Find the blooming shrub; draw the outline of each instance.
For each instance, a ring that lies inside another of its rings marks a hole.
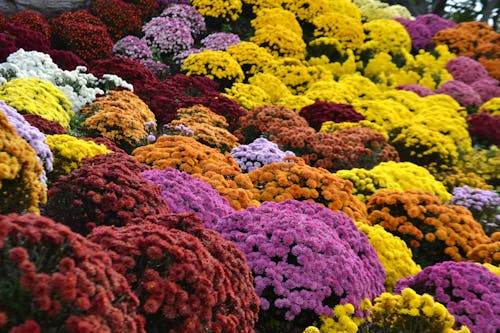
[[[189,127],[193,132],[193,138],[199,142],[210,147],[215,148],[223,153],[229,152],[230,150],[238,145],[238,139],[227,130],[228,124],[224,116],[216,114],[206,107],[202,105],[194,105],[190,107],[177,109],[176,119],[170,122],[170,127],[173,127],[183,125]]]
[[[365,36],[361,22],[361,20],[357,20],[346,14],[332,11],[319,15],[312,20],[312,23],[314,27],[314,31],[313,33],[315,37],[327,37],[336,39],[340,44],[342,48],[346,48],[354,50],[358,50],[363,44]]]
[[[322,13],[330,11],[329,5],[328,1],[320,0],[317,1],[313,0],[297,0],[299,1],[291,0],[285,0],[281,2],[285,9],[292,12],[297,18],[300,22],[305,23],[303,22],[312,23],[313,19]]]
[[[386,52],[390,54],[399,54],[403,51],[409,52],[411,49],[412,42],[410,37],[404,26],[400,23],[394,20],[384,19],[375,19],[377,20],[372,20],[363,24],[363,28],[365,32],[366,36],[365,42],[361,48],[363,51],[382,52]]]
[[[244,77],[243,71],[237,61],[228,53],[225,51],[206,50],[196,54],[192,54],[185,59],[182,65],[182,70],[189,76],[198,75],[207,77],[215,81],[220,84],[221,88],[228,88],[235,82],[239,82],[243,81]]]
[[[237,20],[242,11],[242,0],[218,0],[214,1],[204,0],[193,0],[188,2],[202,15],[206,18],[228,22]]]
[[[71,51],[67,50],[54,50],[52,49],[46,52],[51,58],[56,65],[62,70],[71,71],[75,69],[79,66],[87,67],[88,65],[84,60]]]
[[[35,31],[42,33],[46,38],[48,40],[50,40],[50,27],[48,21],[44,15],[34,11],[30,10],[24,10],[13,14],[8,17],[7,22],[19,26],[24,26],[29,29]]]
[[[396,21],[400,23],[404,26],[408,33],[411,39],[412,43],[412,49],[415,50],[426,49],[430,48],[432,41],[432,36],[431,32],[424,22],[417,20],[406,19],[400,18],[396,18]]]
[[[254,185],[252,191],[254,199],[263,202],[267,201],[280,202],[288,199],[292,199],[300,201],[313,201],[329,208],[334,211],[342,211],[349,217],[356,221],[366,221],[366,216],[365,205],[352,195],[353,188],[351,183],[333,175],[325,169],[310,167],[298,158],[292,158],[283,162],[277,162],[266,165],[247,174]]]
[[[196,9],[189,5],[180,3],[178,4],[174,4],[165,8],[162,12],[160,16],[165,17],[179,18],[186,21],[190,28],[191,34],[195,37],[199,36],[206,31],[206,26],[205,19]]]
[[[473,332],[478,331],[488,333],[494,333],[499,326],[499,310],[496,302],[500,292],[500,278],[492,273],[485,267],[470,262],[443,262],[426,268],[414,276],[398,281],[395,291],[399,292],[405,288],[411,288],[419,294],[428,293],[437,301],[444,305],[455,318],[455,326],[465,325]]]
[[[147,105],[135,94],[127,90],[120,91],[111,91],[108,95],[98,98],[91,104],[83,108],[81,112],[88,115],[83,124],[83,129],[97,136],[101,136],[110,139],[121,148],[127,150],[131,150],[139,145],[148,134],[146,122],[155,122],[155,117]]]
[[[38,128],[41,132],[47,135],[52,134],[67,134],[66,130],[58,123],[44,118],[38,115],[32,114],[23,114],[23,116],[28,123],[34,127]]]
[[[482,102],[480,95],[471,87],[464,83],[456,80],[444,82],[436,91],[436,93],[449,95],[452,97],[462,105],[466,107],[479,107]]]
[[[378,258],[383,266],[386,273],[385,282],[385,290],[391,293],[394,289],[398,280],[406,277],[414,275],[421,271],[420,265],[416,264],[412,257],[412,253],[404,241],[385,230],[382,226],[378,225],[371,226],[364,223],[357,222],[356,224],[357,228],[367,236],[371,244],[377,252]]]
[[[229,201],[230,205],[235,209],[240,209],[259,204],[253,199],[251,190],[253,186],[248,176],[242,173],[238,165],[230,155],[225,155],[214,149],[200,143],[190,137],[174,135],[175,136],[161,136],[155,143],[137,148],[131,153],[138,161],[151,166],[155,169],[163,169],[170,167],[186,172],[207,182]]]
[[[220,50],[225,51],[229,47],[237,44],[241,42],[240,38],[237,34],[231,33],[227,33],[219,32],[217,33],[212,33],[203,38],[200,42],[204,49],[211,50]]]
[[[18,48],[15,44],[15,38],[9,35],[10,34],[0,33],[0,42],[2,46],[0,50],[0,62],[5,62],[8,56],[12,53],[18,50]]]
[[[127,35],[135,35],[140,33],[142,24],[141,15],[140,11],[136,7],[134,3],[130,3],[123,0],[93,0],[91,3],[91,11],[96,16],[106,25],[106,28],[112,40],[117,40]]]
[[[453,195],[450,201],[451,204],[464,206],[466,208],[471,212],[476,221],[482,224],[483,228],[487,234],[491,234],[499,229],[500,225],[500,195],[494,191],[488,190],[474,189],[467,186],[463,186],[461,187],[457,187],[453,189]]]
[[[445,29],[454,27],[458,24],[452,20],[443,18],[433,13],[418,15],[414,20],[424,23],[429,30],[432,36],[433,36],[438,32]]]
[[[314,315],[329,313],[331,307],[342,302],[351,302],[357,304],[364,298],[373,298],[383,290],[384,271],[377,258],[375,252],[364,235],[357,231],[352,221],[341,213],[335,213],[314,203],[289,200],[281,203],[266,202],[261,207],[252,207],[221,218],[215,228],[225,238],[234,242],[245,255],[254,275],[256,291],[261,300],[261,311],[257,328],[266,331],[290,331],[314,320]]]
[[[214,226],[219,218],[234,212],[226,198],[222,197],[217,191],[206,182],[188,174],[188,173],[171,168],[167,168],[162,170],[146,170],[139,175],[145,179],[158,186],[161,191],[161,195],[167,204],[171,213],[179,213],[192,212],[202,220],[206,227],[211,228]]]
[[[143,321],[137,314],[138,300],[132,292],[124,277],[111,267],[110,257],[99,246],[72,232],[66,227],[47,218],[31,214],[22,215],[13,214],[0,216],[1,233],[0,252],[3,259],[0,263],[1,271],[10,273],[3,276],[0,291],[2,302],[2,329],[17,332],[29,331],[34,332],[59,329],[69,332],[93,331],[122,332],[144,332]]]
[[[46,202],[46,189],[41,179],[43,168],[37,157],[37,153],[21,136],[16,133],[16,129],[10,124],[6,114],[0,111],[0,186],[1,190],[0,195],[0,214],[33,212],[38,214],[40,205]]]
[[[168,207],[160,196],[161,192],[157,186],[141,178],[138,173],[132,170],[119,161],[112,161],[108,163],[86,164],[66,175],[60,177],[51,187],[48,192],[48,200],[44,210],[44,214],[68,226],[75,232],[85,235],[98,225],[109,225],[124,226],[138,218],[151,214],[168,213]],[[68,208],[61,211],[60,207]]]
[[[364,116],[355,111],[355,110],[351,105],[345,104],[333,103],[322,101],[315,101],[315,103],[305,107],[300,110],[299,115],[305,118],[310,126],[314,128],[317,132],[320,130],[323,123],[327,121],[332,121],[336,123],[349,122],[357,122],[364,119]]]
[[[260,71],[261,72],[274,61],[274,58],[270,52],[266,48],[258,46],[258,45],[252,42],[246,41],[242,41],[241,43],[229,46],[226,51],[237,61],[246,76],[261,75]]]
[[[217,261],[196,237],[177,229],[169,229],[160,225],[149,223],[141,223],[118,228],[104,226],[97,228],[89,235],[89,239],[104,246],[113,260],[113,266],[126,277],[141,303],[140,309],[146,320],[146,329],[152,331],[163,329],[186,332],[200,332],[206,330],[224,332],[234,332],[239,323],[233,311],[236,302],[234,294],[230,293],[232,287],[221,263]],[[252,330],[243,323],[243,331]]]
[[[264,138],[258,138],[248,145],[239,145],[231,150],[231,155],[238,164],[243,172],[251,172],[265,165],[275,162],[283,162],[286,157],[296,155],[290,151],[281,151],[276,144]]]
[[[101,77],[106,73],[117,75],[134,86],[134,91],[140,90],[136,85],[152,82],[156,84],[156,79],[155,74],[142,63],[139,60],[135,59],[115,57],[104,59],[91,62],[89,71],[97,77]]]
[[[107,30],[106,25],[97,17],[91,14],[86,9],[73,12],[66,12],[50,21],[53,48],[73,51],[77,55],[85,61],[89,61],[108,58],[112,55],[113,42]]]
[[[470,212],[462,206],[443,205],[439,198],[428,193],[414,190],[408,190],[401,192],[381,190],[370,197],[367,203],[368,219],[373,224],[379,224],[394,235],[400,237],[412,250],[416,263],[424,267],[448,260],[461,261],[467,259],[467,253],[477,245],[490,242],[481,225],[474,220]]]
[[[112,151],[111,153],[105,154],[96,155],[91,157],[83,158],[81,162],[81,166],[93,166],[101,164],[113,164],[118,163],[129,170],[137,174],[139,174],[148,170],[151,170],[149,166],[139,162],[131,156],[127,154],[123,151]]]
[[[127,35],[116,41],[113,47],[113,55],[115,56],[136,59],[141,60],[145,60],[152,59],[153,53],[145,40],[133,35]]]
[[[444,201],[450,201],[451,195],[443,185],[425,168],[409,162],[396,162],[390,161],[388,162],[382,162],[370,170],[359,168],[355,168],[348,170],[340,170],[335,173],[336,176],[348,180],[354,184],[353,193],[361,200],[365,202],[372,195],[382,189],[387,189],[395,191],[401,191],[413,189],[430,193],[438,197]]]
[[[186,50],[193,46],[194,42],[189,25],[184,19],[179,18],[158,16],[154,18],[142,27],[142,31],[144,34],[144,38],[151,49],[161,56],[169,56],[177,54],[182,51]]]
[[[298,59],[304,59],[306,54],[306,45],[301,36],[287,27],[284,27],[280,25],[275,26],[267,25],[256,30],[254,34],[250,39],[250,41],[268,50],[274,57],[288,57]]]
[[[457,166],[462,172],[467,173],[473,172],[483,179],[496,190],[500,189],[500,178],[498,173],[498,169],[500,165],[500,154],[499,147],[493,145],[483,149],[476,149],[468,154],[461,160],[457,164]]]
[[[500,145],[500,114],[496,115],[492,115],[487,112],[481,112],[479,113],[472,114],[467,117],[468,130],[472,138],[475,142],[484,146],[496,145]]]
[[[49,175],[48,173],[49,180],[54,180],[61,175],[65,175],[78,168],[82,159],[86,157],[90,157],[101,154],[105,154],[111,152],[103,145],[99,145],[93,142],[89,142],[72,136],[67,134],[46,135],[46,141],[54,157],[53,170]]]
[[[15,108],[20,114],[37,114],[49,120],[56,121],[67,130],[69,127],[70,120],[74,113],[71,109],[71,104],[62,91],[58,89],[51,83],[37,78],[17,78],[5,83],[0,86],[0,98],[7,104]]]
[[[232,99],[236,101],[239,105],[248,110],[259,106],[272,104],[270,96],[261,88],[252,84],[238,83],[234,83],[230,89],[226,87],[225,95]]]
[[[490,78],[486,78],[473,82],[470,86],[480,95],[483,104],[490,100],[495,98],[500,97],[500,82],[496,80]]]
[[[429,89],[418,84],[406,84],[404,85],[400,85],[396,87],[396,89],[408,91],[413,92],[420,96],[420,97],[424,97],[435,94],[434,90]]]
[[[44,52],[50,49],[50,45],[48,40],[44,34],[40,32],[31,29],[26,26],[7,23],[1,26],[3,33],[12,36],[16,49],[23,49],[27,51],[35,50],[36,51]]]
[[[484,67],[484,66],[475,60],[469,57],[463,56],[459,56],[450,60],[446,65],[446,69],[453,75],[454,79],[470,85],[475,82],[489,77],[488,73]]]
[[[304,36],[303,35],[303,30],[298,20],[294,13],[281,7],[280,5],[275,7],[258,9],[255,14],[255,18],[252,19],[250,23],[254,30],[258,30],[265,27],[274,26],[278,25],[282,27],[290,30],[300,37]]]

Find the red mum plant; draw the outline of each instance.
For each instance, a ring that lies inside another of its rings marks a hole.
[[[87,67],[88,65],[84,60],[71,51],[67,50],[50,50],[46,53],[50,55],[50,56],[54,63],[57,64],[60,69],[66,70],[70,71],[75,69],[78,66],[83,66]]]
[[[6,23],[0,27],[2,32],[12,36],[14,40],[15,44],[18,49],[21,48],[27,51],[33,51],[45,52],[49,50],[50,48],[49,40],[45,36],[43,33],[30,29],[25,26]]]
[[[32,114],[22,114],[26,121],[27,121],[33,126],[39,129],[43,133],[47,135],[58,134],[67,134],[67,131],[57,122],[46,119],[38,115]]]
[[[316,101],[315,103],[304,107],[300,110],[299,115],[305,118],[310,126],[319,131],[323,122],[328,121],[332,121],[337,123],[346,122],[357,122],[364,119],[364,116],[355,111],[353,106],[346,104],[334,103],[322,101]]]
[[[101,77],[105,74],[113,74],[118,76],[134,86],[134,90],[138,90],[141,86],[149,83],[156,84],[157,82],[155,74],[137,59],[114,57],[108,57],[110,58],[93,61],[90,64],[89,72],[97,77]]]
[[[0,215],[0,269],[3,273],[0,288],[0,331],[5,332],[38,332],[63,331],[72,333],[83,332],[144,332],[143,319],[136,314],[139,303],[124,277],[112,268],[111,259],[101,247],[74,233],[68,228],[45,217],[32,214],[22,215]]]
[[[474,141],[485,146],[496,145],[500,145],[500,115],[492,115],[487,112],[482,112],[470,115],[467,118],[468,129],[469,133]]]
[[[43,14],[33,11],[29,10],[24,11],[18,12],[10,16],[7,21],[12,24],[25,27],[34,31],[37,31],[41,33],[50,41],[50,27],[48,22],[46,18]]]
[[[92,13],[101,19],[105,25],[112,39],[117,40],[128,35],[136,35],[140,33],[142,25],[141,14],[139,10],[132,3],[128,3],[122,0],[92,0],[91,7]]]
[[[14,37],[8,34],[4,33],[0,33],[0,62],[5,62],[8,56],[18,50],[18,47],[16,46]],[[3,24],[0,25],[1,26],[3,26]]]
[[[103,145],[108,149],[112,151],[117,153],[121,153],[126,154],[126,152],[122,149],[117,146],[116,145],[114,142],[109,139],[102,137],[97,137],[93,138],[80,138],[83,140],[88,141],[92,141],[98,144],[102,144]]]
[[[136,9],[139,10],[142,21],[145,22],[149,21],[152,17],[157,16],[158,13],[160,9],[160,4],[159,6],[160,1],[154,0],[125,0],[126,2],[134,4]]]
[[[112,258],[114,268],[126,277],[141,303],[140,309],[146,319],[146,329],[151,332],[184,332],[188,333],[211,332],[253,332],[252,325],[255,320],[255,314],[243,313],[242,304],[238,304],[238,300],[234,290],[222,264],[215,258],[198,238],[186,232],[151,223],[139,223],[119,228],[103,226],[94,229],[88,238],[104,247]],[[238,281],[239,286],[244,282]],[[236,283],[234,276],[232,281]]]
[[[161,192],[159,188],[143,179],[135,172],[129,169],[126,163],[118,162],[87,164],[65,176],[60,177],[48,191],[48,200],[44,211],[46,215],[68,226],[78,233],[86,234],[97,225],[111,225],[122,226],[132,222],[136,218],[151,214],[168,213],[168,207],[161,197]]]
[[[100,165],[113,164],[118,163],[124,166],[128,169],[138,174],[145,171],[151,170],[151,168],[147,165],[139,162],[131,156],[123,152],[114,152],[109,154],[102,154],[87,158],[81,159],[82,166],[91,166]]]
[[[112,56],[112,51],[113,43],[106,29],[106,27],[98,17],[94,16],[86,10],[80,10],[75,12],[65,12],[57,18],[52,19],[50,23],[51,27],[53,47],[57,49],[66,49],[72,51],[81,58],[86,61],[108,58]]]

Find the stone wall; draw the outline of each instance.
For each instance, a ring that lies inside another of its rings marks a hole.
[[[55,17],[64,11],[73,11],[84,8],[89,8],[91,0],[0,0],[0,10],[3,14],[3,16],[8,16],[19,11],[27,10],[31,10],[39,12],[50,18],[51,17]]]

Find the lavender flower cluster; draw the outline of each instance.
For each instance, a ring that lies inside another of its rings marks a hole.
[[[146,41],[136,36],[129,35],[122,38],[115,43],[113,47],[113,54],[119,57],[134,58],[132,59],[145,60],[153,58],[153,54]]]
[[[279,149],[278,145],[264,138],[258,138],[248,145],[241,145],[232,149],[230,154],[238,164],[243,172],[250,172],[270,163],[277,162],[282,162],[285,157],[290,156],[295,156],[294,152],[288,151],[284,152]]]
[[[35,150],[38,159],[44,170],[41,180],[45,185],[47,181],[45,173],[53,171],[53,155],[48,145],[47,146],[45,135],[37,128],[29,124],[21,114],[14,108],[6,104],[4,101],[0,100],[0,112],[4,112],[9,122],[14,128],[17,134],[22,138]]]
[[[470,85],[476,81],[486,78],[489,78],[489,74],[482,64],[475,60],[469,57],[463,56],[459,56],[447,62],[445,67],[448,72],[452,75],[454,79]]]
[[[421,97],[424,97],[436,94],[433,90],[429,89],[418,84],[406,84],[404,85],[400,85],[396,87],[396,89],[401,90],[409,91],[415,93]]]
[[[454,21],[447,19],[441,17],[435,14],[431,13],[432,14],[426,14],[417,16],[415,20],[425,25],[430,32],[432,37],[438,32],[445,29],[451,28],[457,25]]]
[[[464,206],[471,212],[475,220],[483,225],[486,233],[490,234],[493,232],[500,230],[500,195],[494,191],[476,189],[472,189],[467,186],[463,186],[454,188],[452,193],[453,195],[450,202],[451,204]]]
[[[179,4],[185,4],[185,5],[189,4],[189,0],[158,0],[159,5],[161,9],[164,9],[170,6],[176,5]]]
[[[494,79],[490,77],[486,78],[483,78],[474,82],[470,85],[481,97],[483,103],[491,99],[496,97],[500,97],[500,81]]]
[[[176,169],[170,168],[162,170],[148,170],[141,173],[140,176],[160,187],[162,196],[169,207],[171,213],[193,212],[204,222],[205,226],[210,228],[215,225],[218,219],[233,212],[233,210],[226,198],[222,197],[218,192],[207,183],[186,173]]]
[[[230,46],[235,45],[240,43],[241,41],[240,37],[237,34],[231,33],[218,32],[210,34],[201,40],[201,44],[203,45],[203,49],[212,50],[220,50],[224,51]]]
[[[401,18],[394,19],[404,26],[412,40],[412,46],[414,50],[426,49],[430,47],[432,43],[432,35],[430,31],[424,22],[416,20],[412,20]]]
[[[479,107],[482,103],[481,97],[473,88],[466,84],[460,81],[456,80],[451,80],[442,84],[436,91],[436,93],[443,94],[447,94],[453,98],[463,106],[468,107]]]
[[[287,200],[279,203],[273,202],[265,202],[259,207],[251,207],[220,218],[214,229],[220,232],[224,238],[233,241],[245,255],[249,264],[253,271],[256,291],[261,299],[261,306],[267,313],[280,309],[284,311],[284,319],[290,321],[300,315],[303,310],[311,310],[318,314],[331,314],[331,308],[336,304],[347,302],[358,304],[364,298],[372,299],[380,294],[384,287],[385,273],[374,250],[367,249],[368,240],[360,235],[354,235],[355,228],[343,214],[334,212],[315,203],[304,201]],[[359,257],[362,253],[370,259]],[[361,316],[361,310],[357,308],[357,313]],[[360,242],[367,242],[363,246]]]
[[[500,278],[485,267],[475,263],[467,262],[450,262],[440,263],[427,267],[416,275],[398,281],[394,292],[398,293],[405,288],[411,288],[419,294],[428,293],[438,302],[442,303],[455,318],[457,328],[461,325],[467,326],[471,332],[492,333],[497,333],[500,326]]]
[[[174,55],[193,46],[194,41],[189,24],[184,19],[178,18],[157,16],[144,25],[142,29],[144,34],[144,38],[151,49],[161,55],[165,55],[169,56]]]
[[[206,25],[204,17],[194,8],[192,6],[185,4],[177,4],[167,8],[161,13],[160,17],[167,17],[183,19],[187,23],[191,30],[192,36],[198,36],[206,31]]]

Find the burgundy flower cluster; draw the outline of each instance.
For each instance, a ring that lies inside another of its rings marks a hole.
[[[317,101],[314,103],[304,107],[299,111],[299,115],[305,118],[310,126],[319,131],[323,122],[332,121],[337,123],[346,122],[358,122],[365,119],[364,116],[355,111],[354,107],[348,104],[344,104],[321,101]]]
[[[112,52],[113,42],[108,33],[106,26],[99,18],[93,15],[88,10],[81,10],[74,12],[66,12],[50,21],[52,41],[52,45],[54,49],[70,50],[85,61],[89,61],[108,58],[112,56]]]
[[[32,114],[23,114],[22,116],[33,126],[39,129],[43,133],[47,135],[58,134],[67,134],[66,130],[58,123],[44,118],[38,115]]]
[[[92,13],[96,16],[100,18],[105,25],[110,36],[113,40],[117,40],[127,35],[136,35],[140,34],[142,23],[141,14],[134,4],[121,0],[93,0],[91,6]]]
[[[122,153],[128,156],[126,152],[122,149],[117,146],[114,142],[107,138],[101,137],[94,137],[90,138],[79,138],[85,141],[92,141],[98,144],[101,144],[111,151],[117,153]],[[99,155],[95,156],[95,158],[105,158],[109,156],[112,157],[116,156],[113,154],[104,154],[103,156]],[[129,165],[126,166],[130,167]],[[128,160],[128,158],[125,159]]]
[[[12,23],[7,22],[0,27],[0,31],[4,34],[11,36],[13,38],[16,50],[21,48],[27,51],[34,51],[45,52],[50,49],[50,43],[46,36],[42,33],[31,29],[23,25],[19,25]]]
[[[97,225],[112,225],[121,226],[132,222],[136,218],[151,214],[168,213],[168,207],[162,198],[160,189],[156,186],[145,180],[127,166],[130,163],[119,161],[108,161],[104,158],[104,163],[93,163],[89,162],[69,174],[59,178],[48,191],[48,200],[44,210],[45,214],[66,225],[78,233],[86,234]]]
[[[158,186],[161,190],[161,194],[172,213],[176,213],[193,212],[202,220],[207,227],[212,227],[220,217],[224,216],[233,212],[233,210],[228,201],[206,182],[187,173],[173,168],[169,168],[162,170],[151,170],[145,171],[140,174],[140,176]]]
[[[253,332],[252,325],[256,315],[256,303],[249,309],[243,309],[243,303],[237,300],[245,295],[236,296],[221,262],[213,257],[201,241],[193,235],[178,229],[170,229],[165,226],[145,221],[139,224],[131,224],[120,228],[104,226],[94,229],[88,238],[102,246],[111,256],[114,268],[126,277],[141,303],[140,309],[146,320],[146,330],[152,332],[185,332],[189,333],[210,332]],[[251,277],[247,275],[247,282]]]
[[[455,317],[455,328],[465,325],[473,332],[496,333],[500,325],[500,278],[483,266],[470,262],[453,262],[449,261],[429,266],[414,276],[399,280],[394,291],[399,292],[405,288],[411,288],[419,294],[429,293],[438,302],[446,306],[447,310]]]
[[[140,61],[136,59],[117,57],[110,57],[90,62],[88,71],[98,78],[105,74],[113,74],[118,76],[134,86],[134,93],[139,87],[149,83],[154,84],[158,83],[154,73],[150,70]]]
[[[500,145],[500,115],[491,115],[489,112],[483,112],[472,114],[467,117],[468,130],[474,142],[487,147],[491,145]]]
[[[51,49],[45,53],[49,54],[54,63],[57,64],[60,69],[66,70],[70,71],[75,69],[78,66],[83,66],[88,67],[88,64],[82,59],[73,52],[69,50],[57,50]]]
[[[336,213],[315,203],[304,201],[287,200],[279,203],[265,202],[259,207],[251,207],[221,218],[215,228],[225,238],[234,242],[245,255],[254,275],[256,291],[261,299],[261,311],[256,328],[263,331],[291,332],[298,327],[304,327],[311,323],[317,315],[323,314],[330,315],[333,307],[338,304],[346,302],[357,304],[364,298],[372,299],[380,294],[384,289],[385,272],[367,238],[357,230],[352,221],[341,213]],[[358,307],[357,314],[363,315]]]
[[[74,233],[68,228],[47,218],[32,214],[21,215],[0,215],[0,269],[2,273],[2,283],[0,287],[0,331],[5,332],[30,332],[63,331],[72,333],[83,332],[145,332],[142,318],[137,315],[139,303],[124,277],[112,268],[110,256],[98,246],[79,235]]]
[[[47,40],[50,40],[51,33],[50,30],[50,26],[46,18],[43,14],[33,11],[29,10],[25,10],[16,13],[8,17],[7,21],[12,24],[19,26],[23,26],[31,30],[40,32],[45,36]]]
[[[14,37],[9,34],[3,33],[4,32],[0,33],[0,45],[3,47],[0,47],[0,62],[5,62],[8,56],[12,53],[16,52],[19,49],[16,45]],[[3,25],[0,21],[0,26],[4,26]]]

